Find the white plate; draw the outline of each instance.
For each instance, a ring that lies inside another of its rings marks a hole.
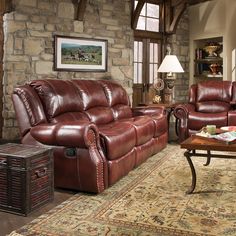
[[[224,131],[236,131],[236,126],[226,126],[224,127],[219,128]]]

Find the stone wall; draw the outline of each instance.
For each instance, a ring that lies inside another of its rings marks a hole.
[[[4,123],[2,135],[2,139],[15,139],[19,138],[18,130],[11,98],[12,91],[15,86],[23,84],[27,81],[47,78],[70,79],[78,78],[83,79],[111,78],[122,84],[130,95],[132,94],[132,88],[133,68],[132,64],[133,58],[132,46],[133,48],[133,32],[130,26],[130,0],[114,1],[116,0],[88,0],[83,22],[74,20],[76,15],[77,10],[73,2],[78,2],[71,0],[13,0],[14,12],[4,15],[4,32],[5,36],[4,53],[4,80],[3,115]],[[61,72],[53,70],[54,50],[54,35],[63,35],[79,37],[94,38],[104,39],[108,40],[108,69],[106,73],[78,72]]]
[[[4,40],[3,25],[3,16],[0,11],[0,78],[3,78],[3,52],[4,54],[3,49]],[[2,132],[3,119],[1,115],[0,116],[0,135]],[[3,86],[1,82],[0,87],[0,97],[3,97]],[[2,111],[3,104],[1,102],[0,105],[0,111]]]
[[[188,10],[186,10],[182,16],[178,24],[175,34],[171,35],[167,38],[167,43],[171,46],[172,52],[172,54],[176,55],[178,58],[185,72],[183,73],[177,73],[176,75],[176,79],[175,83],[174,92],[175,101],[180,102],[185,102],[188,100],[189,82],[189,19]]]

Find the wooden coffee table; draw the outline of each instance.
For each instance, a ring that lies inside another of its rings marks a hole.
[[[210,163],[211,158],[221,158],[232,159],[236,159],[236,154],[234,155],[230,155],[229,153],[225,154],[221,154],[211,153],[211,151],[217,151],[236,152],[236,144],[227,144],[216,140],[212,138],[205,138],[194,135],[184,141],[180,144],[181,148],[186,149],[187,149],[184,154],[184,155],[187,159],[189,165],[191,169],[192,177],[192,184],[188,191],[185,193],[189,194],[193,193],[194,190],[196,185],[196,172],[193,163],[191,159],[192,156],[206,157],[207,159],[206,164],[205,162],[204,166],[208,166]],[[197,150],[204,150],[207,152],[205,153],[198,153]]]

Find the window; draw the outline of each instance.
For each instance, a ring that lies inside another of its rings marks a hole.
[[[149,84],[153,84],[154,83],[154,79],[157,77],[158,61],[159,50],[158,49],[158,43],[150,43],[149,46]]]
[[[143,42],[137,41],[135,41],[134,44],[134,83],[137,84],[141,84],[142,82],[142,74],[143,58]]]
[[[149,3],[145,3],[139,16],[137,25],[136,29],[138,30],[142,30],[149,31],[159,32],[159,26],[160,6],[156,4]],[[134,7],[136,8],[138,1],[135,1],[135,5]]]
[[[153,84],[155,78],[157,77],[158,61],[160,53],[159,50],[160,45],[156,42],[150,42],[150,40],[143,40],[141,41],[135,41],[134,44],[134,84],[140,84],[144,83],[149,84]],[[144,48],[148,48],[149,49],[144,51],[146,55],[143,55],[143,52]],[[147,72],[144,75],[143,72]]]
[[[133,106],[144,103],[146,104],[152,101],[153,97],[153,90],[152,85],[157,77],[157,72],[161,57],[161,44],[163,36],[161,32],[160,21],[160,10],[164,8],[161,6],[162,1],[156,0],[146,0],[141,9],[136,9],[138,2],[137,0],[134,0],[134,15],[133,19],[134,35],[134,45],[133,66],[134,70],[133,89]]]

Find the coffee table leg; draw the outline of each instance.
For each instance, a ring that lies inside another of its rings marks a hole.
[[[190,152],[192,151],[188,150],[184,153],[184,155],[187,159],[189,165],[191,169],[192,177],[192,184],[188,191],[187,190],[186,194],[190,194],[193,193],[194,190],[196,185],[196,174],[194,166],[191,159],[191,154]]]
[[[204,166],[208,166],[210,164],[211,158],[211,154],[209,150],[207,152],[207,160],[205,164],[204,165]]]

